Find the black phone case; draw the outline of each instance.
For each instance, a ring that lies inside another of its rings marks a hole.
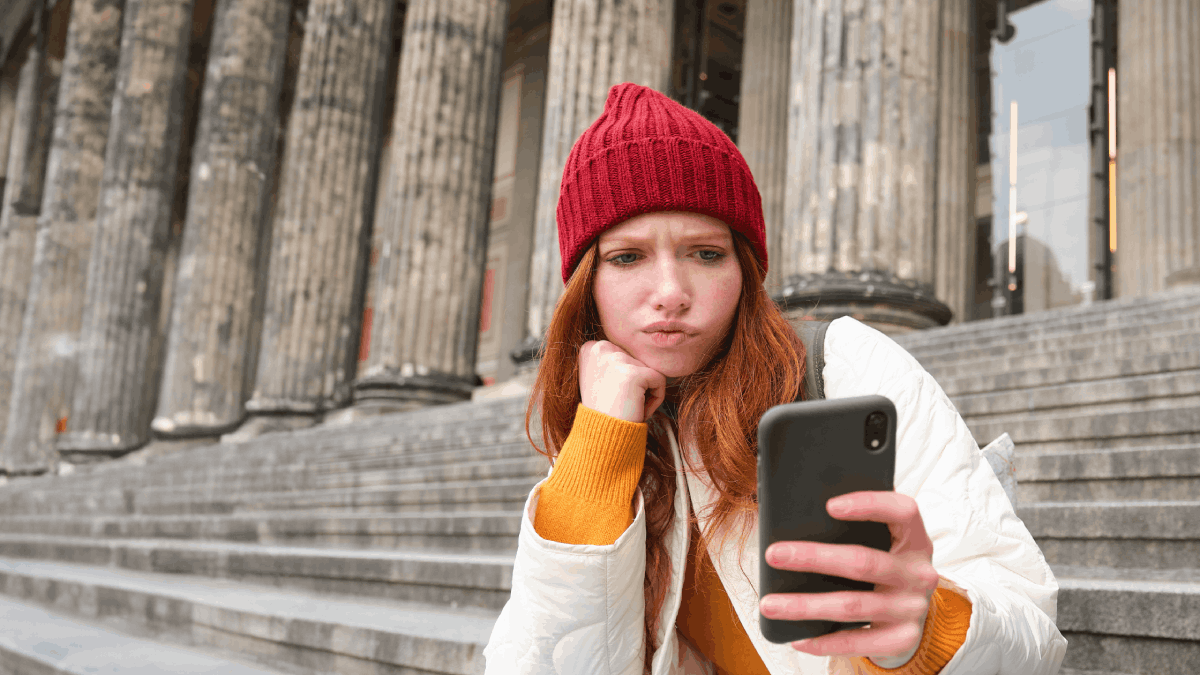
[[[773,542],[803,540],[828,543],[866,545],[885,551],[890,549],[890,532],[885,524],[874,522],[851,522],[832,519],[825,508],[829,498],[855,491],[893,491],[897,415],[893,403],[883,395],[791,403],[770,408],[761,418],[758,430],[758,514],[760,561],[760,593],[817,593],[850,590],[873,590],[870,583],[828,575],[778,570],[765,563],[765,551]],[[810,638],[866,624],[825,621],[791,621],[767,619],[760,614],[760,627],[764,636],[775,644]],[[886,432],[880,448],[872,451],[865,442],[866,417],[877,411],[887,415]]]

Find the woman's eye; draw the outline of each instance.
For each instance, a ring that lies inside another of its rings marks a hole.
[[[724,254],[718,251],[712,250],[702,250],[698,252],[698,256],[702,261],[709,262],[713,262],[719,260],[724,257]]]
[[[637,254],[631,253],[623,253],[609,259],[609,262],[613,262],[622,265],[628,265],[637,261]]]

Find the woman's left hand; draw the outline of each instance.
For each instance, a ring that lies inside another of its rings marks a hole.
[[[874,583],[874,591],[773,594],[763,597],[759,609],[766,618],[785,620],[825,620],[843,622],[870,622],[868,627],[840,631],[816,638],[791,643],[795,649],[819,656],[853,656],[892,657],[912,653],[922,637],[923,621],[938,583],[938,575],[931,562],[933,547],[914,499],[896,492],[855,492],[828,500],[827,511],[837,520],[882,522],[888,525],[892,539],[891,549],[886,552],[863,546],[794,541],[773,543],[766,551],[766,562],[776,569],[827,574]]]

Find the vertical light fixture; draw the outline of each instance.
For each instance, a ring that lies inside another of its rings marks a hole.
[[[1016,211],[1018,124],[1018,103],[1013,99],[1010,103],[1010,125],[1009,184],[1008,217],[1009,225],[1009,251],[1008,262],[1009,280],[1008,287],[1009,291],[1016,291],[1016,247],[1017,225],[1027,222],[1027,213]]]
[[[1115,68],[1109,68],[1107,75],[1107,92],[1108,114],[1107,126],[1108,136],[1108,170],[1109,206],[1109,252],[1115,252],[1117,243],[1116,220],[1117,215],[1116,206],[1116,151],[1116,75]]]

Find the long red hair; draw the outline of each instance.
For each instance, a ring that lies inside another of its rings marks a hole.
[[[716,354],[696,372],[679,380],[677,428],[681,445],[693,444],[705,466],[691,469],[705,471],[719,495],[708,515],[712,518],[702,534],[702,543],[719,532],[722,548],[733,524],[740,525],[739,549],[744,546],[757,506],[757,423],[763,413],[772,406],[796,400],[804,375],[805,352],[802,342],[763,289],[764,270],[747,239],[733,231],[734,248],[742,273],[742,289],[731,329]],[[605,339],[593,293],[597,256],[595,242],[582,257],[557,304],[546,335],[540,364],[526,413],[526,430],[537,451],[553,461],[569,435],[580,398],[578,363],[579,348],[588,340]],[[645,620],[645,674],[649,674],[661,610],[673,572],[664,540],[675,519],[676,473],[665,432],[671,420],[660,411],[649,420],[648,450],[639,486],[643,496],[646,523]],[[540,413],[541,435],[546,447],[537,447],[531,432],[535,412]],[[699,523],[695,513],[690,515],[689,527]]]

